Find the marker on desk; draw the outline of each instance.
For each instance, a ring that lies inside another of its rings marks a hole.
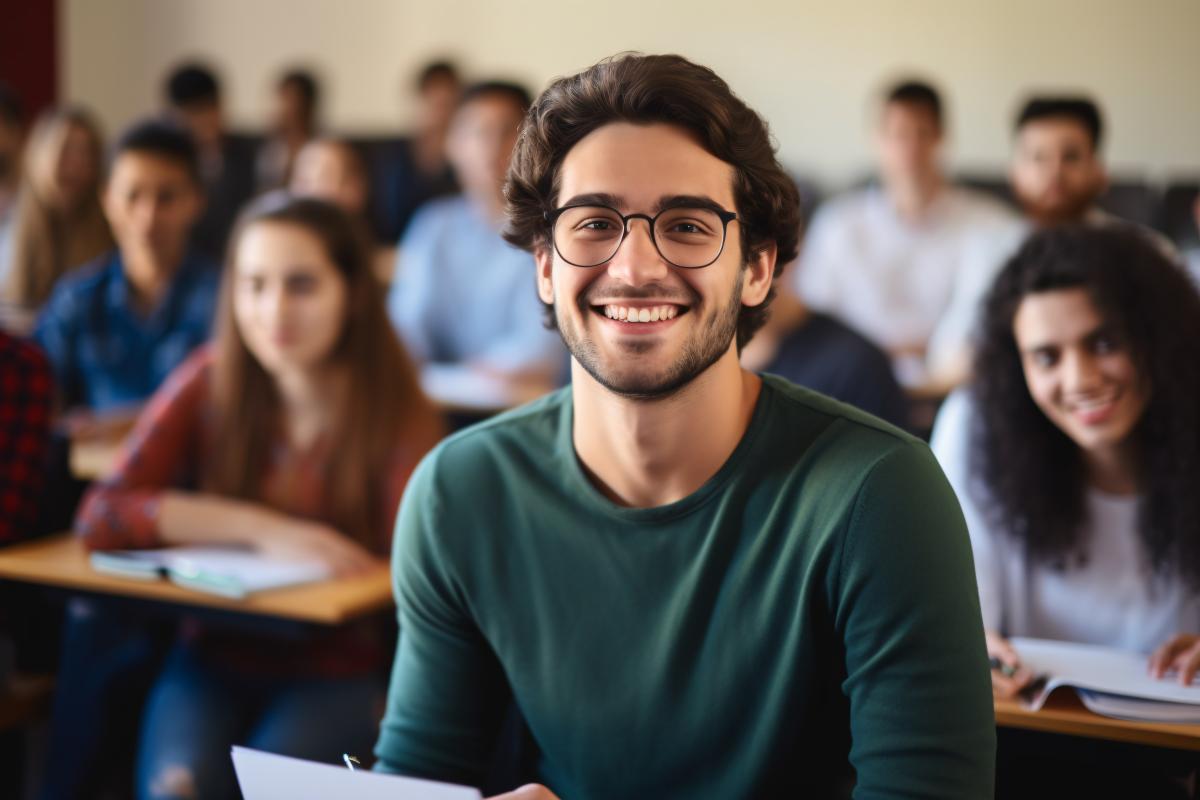
[[[347,754],[343,754],[343,760],[348,769],[352,771],[357,771],[356,766],[361,767],[361,762],[354,756]]]
[[[1007,663],[996,657],[989,658],[989,665],[992,670],[999,671],[1005,678],[1012,678],[1017,671],[1017,668]]]

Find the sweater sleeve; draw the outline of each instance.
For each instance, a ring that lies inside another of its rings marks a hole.
[[[926,447],[913,444],[892,451],[875,463],[859,491],[847,526],[832,600],[836,625],[844,644],[846,676],[842,688],[850,703],[852,744],[850,759],[857,773],[856,798],[992,798],[995,733],[989,674],[968,538],[954,495]]]
[[[453,560],[446,547],[447,534],[455,531],[451,510],[441,503],[436,495],[437,450],[417,468],[402,501],[395,533],[393,571],[400,631],[385,713],[376,750],[378,771],[479,786],[498,734],[501,717],[511,696],[502,669],[467,608],[464,592],[454,575]]]
[[[177,368],[150,400],[122,447],[113,475],[90,489],[82,501],[75,523],[76,532],[90,549],[147,548],[161,544],[157,523],[158,501],[163,490],[184,484],[199,455],[199,430],[206,401],[207,374],[212,355],[203,348]]]

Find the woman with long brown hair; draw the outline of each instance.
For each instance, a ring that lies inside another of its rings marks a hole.
[[[45,112],[34,126],[27,145],[14,220],[10,256],[7,264],[0,263],[0,297],[8,303],[27,310],[35,310],[44,303],[58,278],[74,267],[86,263],[113,247],[113,240],[101,208],[99,192],[102,181],[102,141],[98,127],[88,112],[75,106]]]
[[[223,283],[214,344],[197,352],[174,373],[139,418],[114,477],[91,491],[81,508],[76,527],[90,548],[116,548],[217,542],[240,545],[279,556],[323,561],[337,574],[353,574],[381,561],[388,549],[394,515],[408,475],[443,430],[436,413],[420,392],[415,372],[391,330],[358,228],[344,212],[323,201],[272,195],[251,206],[235,231]],[[382,687],[377,670],[387,659],[379,637],[364,627],[299,641],[277,641],[185,625],[189,634],[175,646],[146,703],[137,775],[142,795],[222,797],[235,792],[227,752],[233,742],[309,758],[322,758],[354,746],[369,751]]]

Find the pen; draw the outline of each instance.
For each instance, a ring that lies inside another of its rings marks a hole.
[[[361,762],[354,756],[347,754],[343,754],[343,760],[348,769],[352,771],[356,771],[356,765],[361,768]]]
[[[1002,660],[996,657],[989,658],[989,665],[991,669],[1000,671],[1003,676],[1010,679],[1016,673],[1017,669],[1011,665],[1003,662]]]

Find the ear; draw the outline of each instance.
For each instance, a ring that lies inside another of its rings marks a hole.
[[[542,301],[548,304],[553,304],[554,300],[553,279],[553,249],[543,246],[536,249],[534,254],[537,267],[537,286],[538,294]]]
[[[778,251],[775,243],[771,242],[752,255],[744,267],[745,273],[743,280],[741,300],[742,304],[749,307],[761,305],[765,300],[770,290],[772,284]]]

